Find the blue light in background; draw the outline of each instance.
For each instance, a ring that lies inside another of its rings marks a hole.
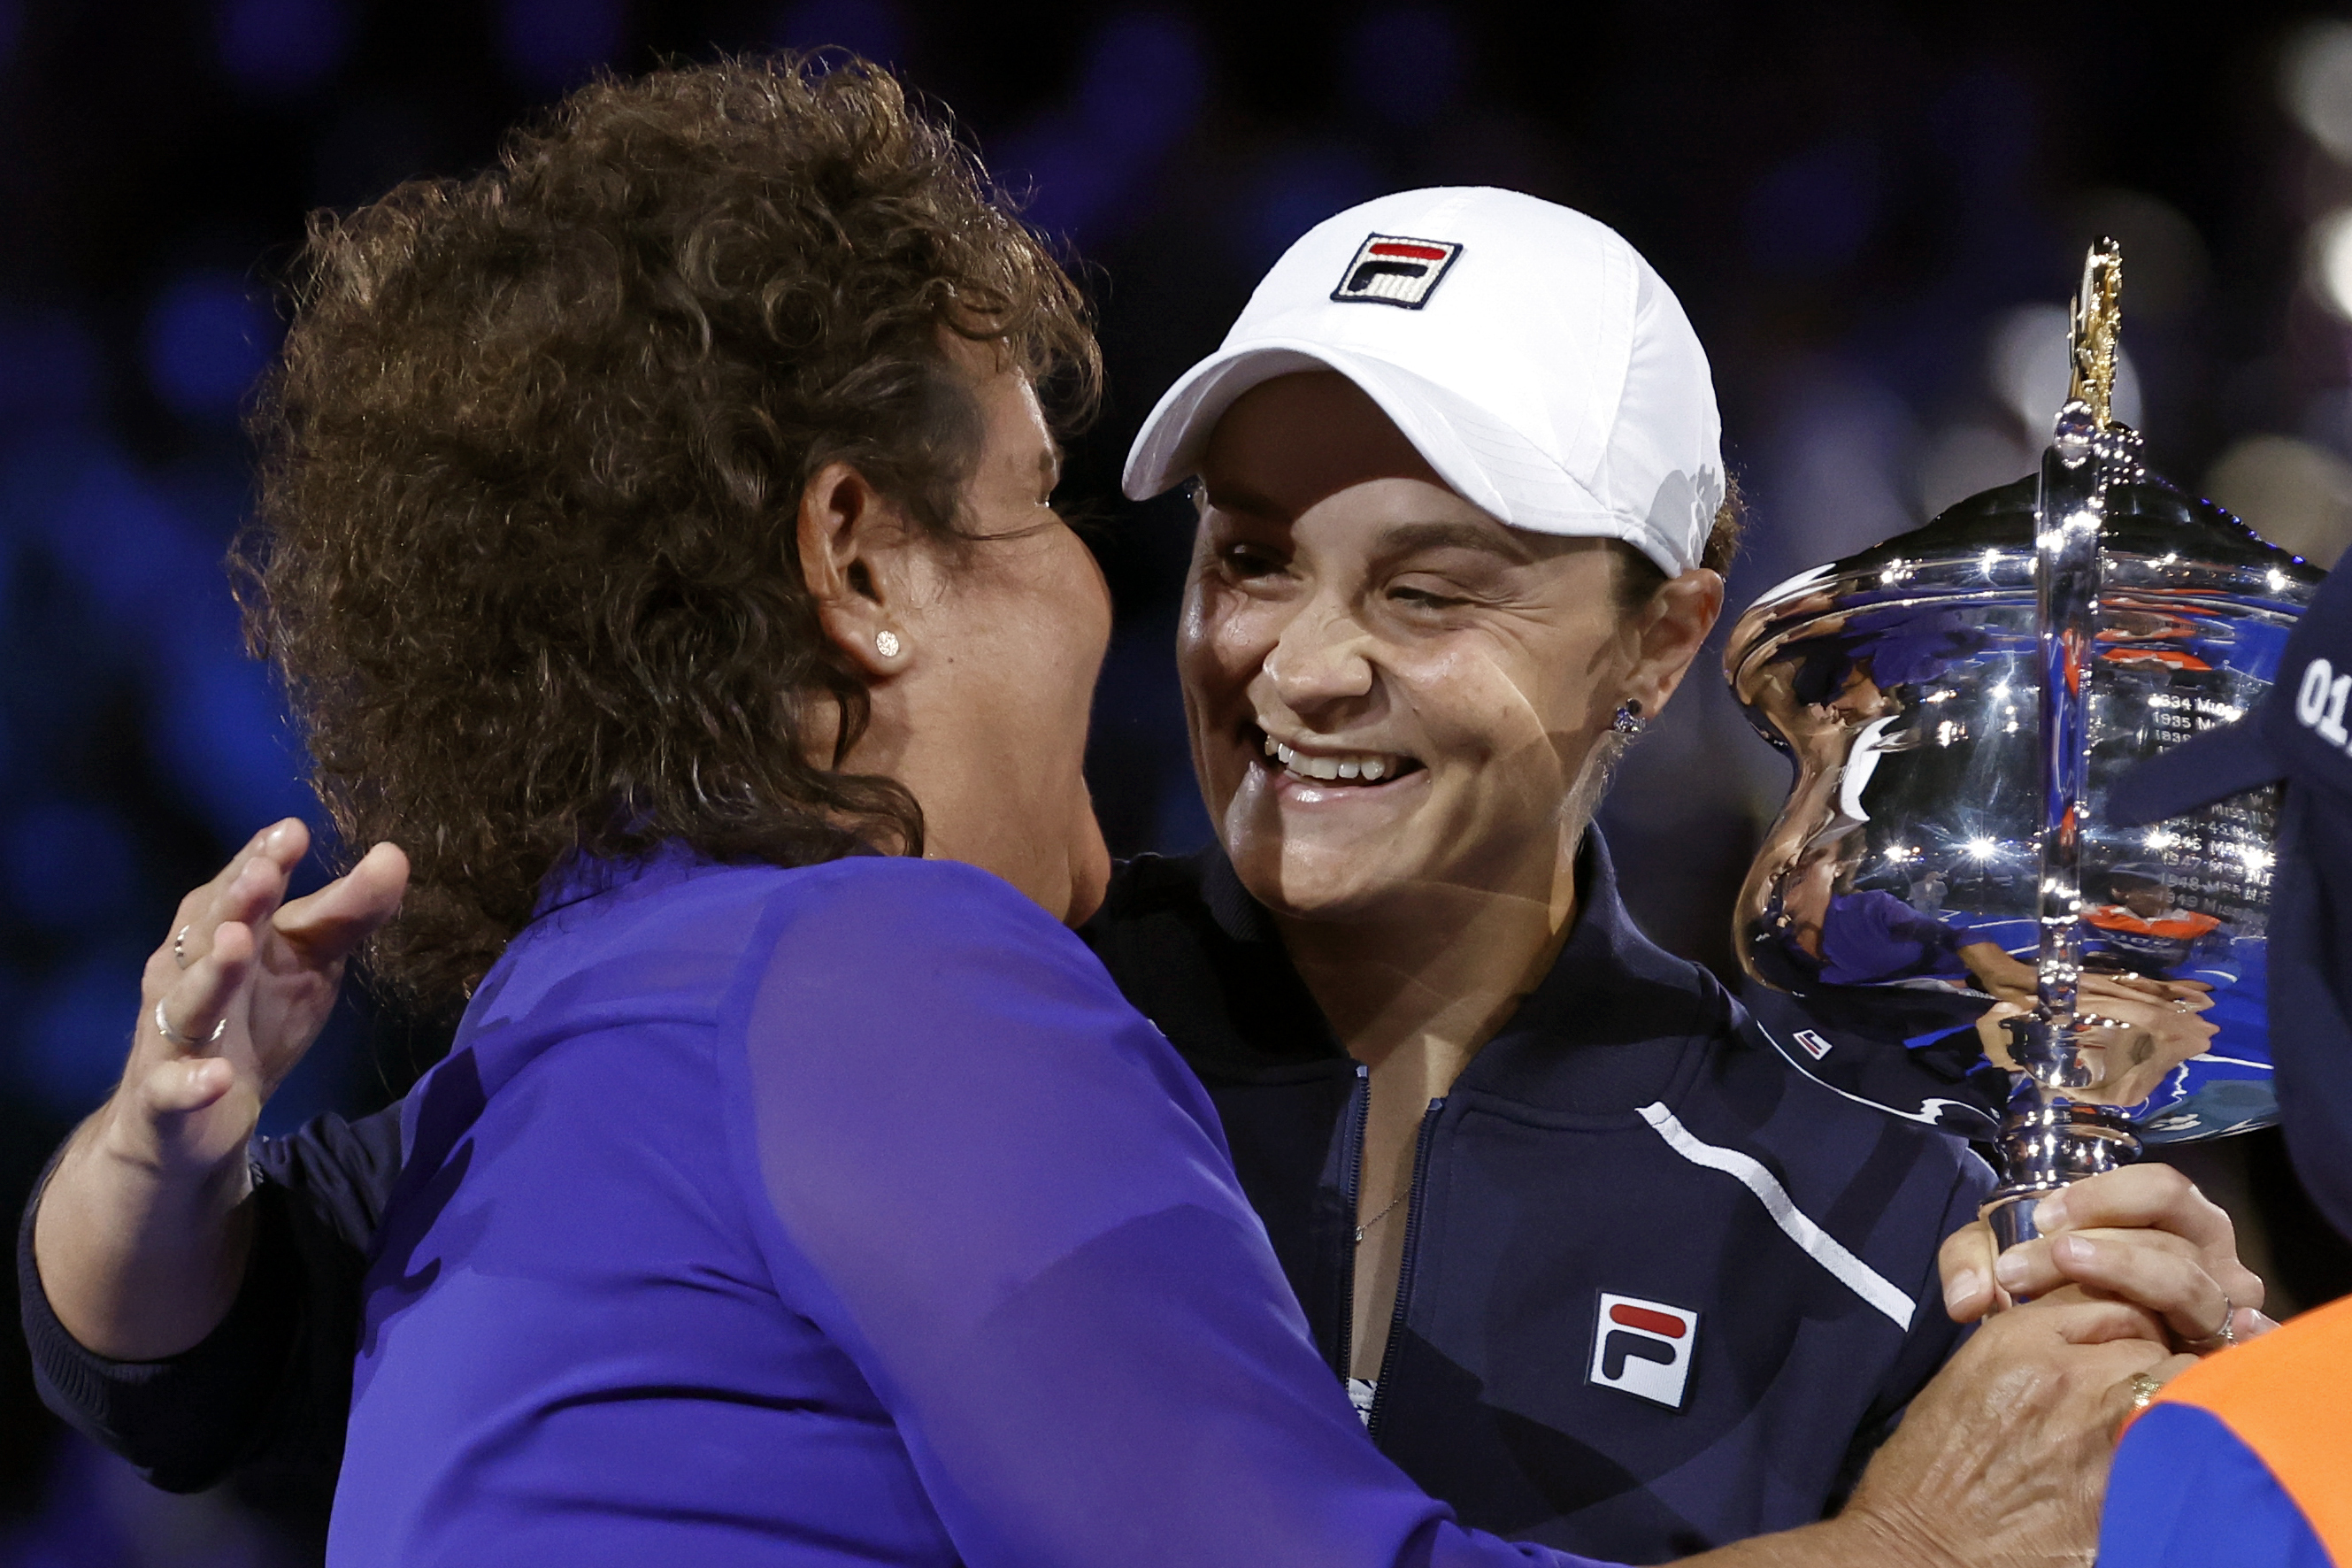
[[[1078,110],[1087,130],[1129,158],[1149,157],[1164,151],[1188,130],[1205,96],[1206,70],[1201,42],[1189,20],[1154,14],[1115,17],[1099,29],[1088,48],[1078,93]]]
[[[248,89],[269,95],[293,95],[321,86],[334,75],[350,51],[353,24],[345,0],[220,0],[216,15],[216,37],[222,67],[234,80]]]
[[[1411,127],[1428,124],[1452,105],[1460,89],[1465,51],[1455,21],[1440,10],[1414,7],[1374,13],[1363,20],[1348,38],[1343,58],[1343,78],[1348,100],[1354,108],[1390,123]]]
[[[192,637],[170,651],[150,731],[159,762],[225,842],[238,843],[263,826],[288,816],[318,819],[317,803],[302,781],[307,766],[279,694],[266,667],[245,658],[228,640]]]
[[[83,1115],[104,1099],[120,1077],[141,1001],[140,978],[147,953],[126,944],[93,948],[39,988],[17,1015],[23,1020],[12,1078],[47,1111],[64,1120]]]
[[[1064,132],[1021,139],[1008,146],[999,172],[1024,197],[1024,216],[1048,234],[1065,237],[1082,246],[1097,240],[1099,217],[1113,205],[1121,189],[1124,171],[1101,149],[1088,145],[1083,137]]]
[[[798,49],[837,46],[882,65],[898,63],[904,54],[905,26],[898,9],[887,0],[802,0],[781,8],[771,35],[777,47]]]
[[[498,36],[501,55],[516,75],[530,88],[553,96],[576,85],[610,59],[619,47],[624,28],[624,10],[620,0],[501,0]]]
[[[6,472],[8,510],[47,542],[58,569],[85,588],[112,630],[121,635],[155,635],[211,598],[222,637],[234,641],[234,629],[226,618],[226,596],[215,551],[197,539],[186,519],[110,443],[88,440],[26,455]]]
[[[1297,146],[1276,153],[1263,165],[1245,197],[1245,223],[1235,235],[1248,251],[1242,258],[1253,272],[1263,272],[1298,237],[1325,218],[1381,193],[1384,187],[1379,174],[1360,153],[1340,144]]]
[[[137,879],[137,851],[124,823],[109,808],[88,802],[53,801],[21,811],[0,828],[0,868],[5,868],[5,890],[17,918],[55,930],[101,926],[121,916],[131,900]]]
[[[1026,216],[1040,227],[1086,244],[1098,241],[1150,167],[1189,132],[1207,94],[1205,51],[1189,21],[1156,14],[1115,16],[1099,29],[1087,47],[1074,100],[1007,141],[991,160],[1016,190],[1027,180],[1032,194]]]
[[[13,62],[23,27],[23,9],[19,0],[0,0],[0,69],[5,69]]]
[[[1884,169],[1876,149],[1864,141],[1834,140],[1788,160],[1765,174],[1748,195],[1745,215],[1748,249],[1759,268],[1783,276],[1817,277],[1835,272],[1854,262],[1876,225]]]
[[[240,402],[264,369],[276,345],[280,327],[257,289],[234,272],[201,271],[183,275],[164,286],[149,307],[144,340],[146,371],[157,395],[174,411],[193,419],[233,418]]]
[[[280,1083],[262,1110],[257,1130],[266,1137],[284,1137],[321,1113],[344,1109],[352,1082],[363,1067],[370,1064],[371,1046],[347,996],[318,1040]]]
[[[95,406],[100,383],[100,358],[94,340],[77,320],[61,314],[37,316],[0,316],[0,439],[24,436],[27,426],[89,413]]]
[[[224,840],[237,843],[263,823],[315,809],[301,780],[306,767],[266,668],[246,658],[220,558],[221,541],[191,520],[187,509],[206,500],[186,484],[163,489],[107,442],[91,441],[19,453],[0,470],[0,517],[40,542],[65,577],[86,594],[106,648],[136,650],[150,673],[149,742],[160,763]]]

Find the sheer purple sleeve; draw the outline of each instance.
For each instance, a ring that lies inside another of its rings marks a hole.
[[[733,1099],[734,1158],[778,1289],[855,1361],[897,1423],[934,1509],[971,1568],[1262,1568],[1265,1563],[1580,1565],[1588,1561],[1466,1531],[1373,1448],[1328,1368],[1234,1177],[1212,1105],[1171,1046],[1129,1005],[1084,945],[1000,880],[960,865],[866,859],[826,871],[824,887],[774,916],[772,959],[738,1002],[744,1042]]]

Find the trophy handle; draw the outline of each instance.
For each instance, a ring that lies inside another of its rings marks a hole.
[[[2037,1001],[2032,1016],[2008,1021],[2017,1077],[1999,1141],[2002,1180],[1982,1210],[2002,1247],[2034,1237],[2033,1201],[2078,1179],[2132,1163],[2140,1153],[2140,1140],[2114,1110],[2068,1097],[2097,1080],[2082,1054],[2077,1001],[2083,966],[2081,851],[2088,802],[2089,714],[2102,564],[2101,542],[2109,489],[2142,479],[2139,436],[2112,417],[2121,283],[2121,247],[2104,237],[2090,248],[2071,327],[2074,384],[2042,458],[2036,515],[2041,798]]]

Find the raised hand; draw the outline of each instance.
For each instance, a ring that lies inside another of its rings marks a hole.
[[[348,874],[302,900],[283,901],[290,872],[309,848],[308,829],[292,818],[257,834],[212,880],[183,899],[172,929],[147,963],[127,1066],[113,1095],[75,1134],[38,1202],[34,1247],[44,1290],[63,1325],[89,1349],[121,1359],[156,1359],[189,1347],[218,1322],[234,1299],[249,1238],[246,1148],[269,1096],[311,1046],[330,1016],[351,953],[396,910],[408,875],[405,856],[394,845],[378,845]]]
[[[205,1171],[239,1157],[265,1103],[313,1043],[331,1013],[349,956],[395,910],[406,881],[406,858],[394,845],[378,845],[350,872],[304,899],[282,902],[290,874],[309,849],[309,832],[299,820],[288,818],[256,836],[211,880],[182,900],[173,926],[144,967],[142,1006],[125,1073],[109,1109],[121,1152],[142,1152],[167,1171]]]

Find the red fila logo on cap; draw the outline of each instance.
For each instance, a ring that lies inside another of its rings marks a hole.
[[[1674,1409],[1683,1406],[1699,1314],[1673,1305],[1602,1292],[1587,1381],[1622,1391]]]
[[[1373,234],[1363,242],[1330,298],[1336,301],[1378,302],[1407,309],[1421,308],[1463,248],[1456,243]]]

